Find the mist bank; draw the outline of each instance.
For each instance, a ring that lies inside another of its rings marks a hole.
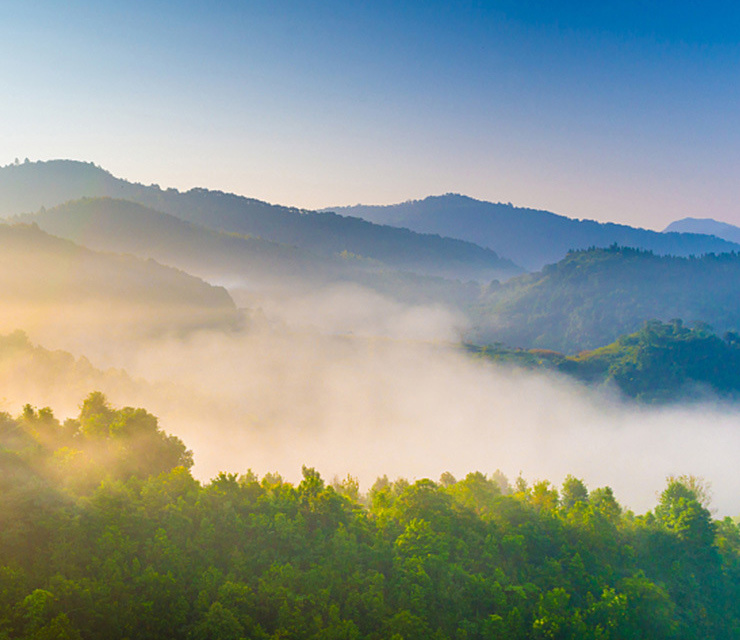
[[[642,407],[621,400],[616,389],[593,390],[551,372],[530,371],[475,359],[455,345],[441,341],[330,335],[264,326],[241,332],[202,331],[188,336],[149,340],[116,352],[106,351],[107,364],[126,370],[114,372],[95,369],[80,377],[69,360],[52,376],[47,389],[31,383],[38,376],[18,354],[3,354],[2,384],[7,393],[38,406],[59,406],[58,399],[70,390],[64,417],[77,415],[69,400],[79,403],[93,387],[104,392],[115,405],[144,406],[160,418],[163,429],[180,437],[195,452],[194,474],[205,481],[221,471],[242,473],[251,468],[260,475],[277,471],[288,480],[298,480],[302,465],[314,466],[327,478],[356,476],[365,491],[381,476],[437,479],[445,471],[462,478],[470,471],[502,471],[510,478],[547,479],[558,485],[569,473],[584,479],[589,486],[611,486],[625,506],[639,512],[648,508],[668,475],[694,474],[713,482],[715,507],[722,516],[740,513],[734,451],[740,442],[737,426],[740,411],[735,404],[707,400],[686,406]],[[19,408],[6,402],[6,411]]]
[[[175,432],[194,446],[197,474],[207,477],[221,469],[242,470],[249,467],[262,474],[276,470],[294,480],[303,463],[318,468],[327,478],[355,474],[366,489],[379,476],[437,479],[446,470],[459,477],[474,469],[488,474],[499,468],[510,478],[548,479],[557,484],[569,473],[585,478],[590,486],[613,486],[629,507],[642,512],[670,474],[692,474],[709,479],[715,487],[715,504],[722,514],[736,515],[740,509],[734,451],[740,442],[737,425],[740,414],[736,405],[709,402],[661,408],[637,408],[605,390],[595,392],[556,375],[532,372],[473,361],[457,348],[409,341],[342,339],[315,335],[271,334],[233,339],[203,334],[183,343],[157,344],[139,353],[130,370],[160,380],[174,380],[189,391],[205,394],[217,405],[231,404],[239,414],[207,431]]]
[[[2,331],[26,330],[31,341],[15,355],[35,345],[71,353],[52,365],[17,358],[9,351],[3,367],[2,393],[8,409],[20,410],[19,403],[66,408],[70,417],[90,390],[101,390],[118,406],[144,406],[161,418],[164,429],[182,438],[195,451],[195,474],[204,480],[223,470],[242,472],[250,468],[261,474],[277,471],[296,480],[303,464],[315,467],[327,478],[356,475],[366,489],[380,476],[417,478],[500,469],[510,478],[547,479],[559,484],[568,473],[583,477],[590,486],[613,486],[628,507],[643,511],[669,474],[694,474],[714,482],[717,508],[730,515],[740,511],[734,459],[738,410],[733,404],[707,399],[685,406],[642,409],[622,400],[615,388],[590,389],[554,372],[528,371],[474,359],[460,346],[460,337],[470,330],[470,320],[453,305],[411,297],[396,298],[354,282],[268,294],[247,287],[228,291],[151,261],[93,252],[30,227],[0,227],[16,253],[5,252],[5,301],[0,318]],[[236,307],[249,307],[246,321]],[[419,293],[408,280],[410,294]]]

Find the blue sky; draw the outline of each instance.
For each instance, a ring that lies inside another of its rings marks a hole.
[[[28,2],[0,2],[0,81],[5,95],[0,102],[0,164],[22,159],[72,158],[93,161],[126,179],[181,188],[204,186],[301,207],[394,202],[448,192],[552,210],[566,215],[659,228],[684,216],[713,217],[740,225],[740,11],[730,3],[694,2],[653,3],[623,2],[604,7],[588,2],[310,2],[269,1],[219,2]]]

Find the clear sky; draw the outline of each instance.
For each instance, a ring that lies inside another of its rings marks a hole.
[[[231,191],[272,202],[310,208],[360,203],[390,203],[448,192],[551,210],[567,215],[659,228],[682,216],[713,217],[740,225],[740,8],[729,2],[574,2],[507,0],[496,2],[253,0],[212,2],[7,0],[0,3],[0,165],[28,157],[33,160],[68,158],[93,161],[122,178],[184,189],[199,186]]]

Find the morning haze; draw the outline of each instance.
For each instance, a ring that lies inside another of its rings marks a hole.
[[[726,287],[736,280],[711,275],[697,290],[687,285],[698,277],[691,269],[724,268],[735,261],[681,263],[649,253],[609,249],[627,232],[640,239],[638,230],[606,224],[600,228],[602,249],[562,255],[562,262],[539,273],[520,275],[518,245],[510,243],[511,259],[484,260],[461,244],[446,255],[442,238],[405,232],[406,263],[387,241],[393,229],[332,214],[332,228],[353,230],[317,245],[327,214],[294,211],[218,192],[195,190],[187,193],[128,183],[93,165],[66,161],[12,165],[0,170],[3,207],[24,210],[44,199],[37,211],[10,216],[5,232],[5,332],[22,329],[36,348],[61,349],[89,360],[95,373],[64,373],[71,394],[16,382],[7,407],[55,405],[72,415],[83,391],[79,379],[104,391],[117,404],[145,405],[195,450],[195,473],[204,480],[223,470],[279,471],[289,478],[308,462],[330,477],[354,474],[367,489],[378,476],[437,477],[446,470],[460,475],[471,469],[559,481],[571,472],[616,489],[629,506],[645,510],[666,475],[684,473],[712,476],[716,503],[725,513],[735,513],[731,449],[734,383],[702,377],[692,369],[637,405],[619,374],[569,376],[568,361],[554,368],[508,357],[481,358],[463,344],[504,342],[513,348],[555,348],[567,353],[605,345],[651,320],[667,321],[680,314],[689,322],[707,317],[706,293],[715,285],[718,307],[710,316],[723,331],[739,326]],[[682,292],[685,308],[676,307],[676,293],[665,292],[674,307],[645,306],[658,300],[659,276],[649,276],[650,294],[628,283],[653,269]],[[709,236],[671,234],[666,239],[687,251],[718,240]],[[424,255],[426,238],[435,241],[436,261],[431,271]],[[469,280],[441,279],[438,272],[464,269]],[[610,303],[616,286],[630,294],[617,306]],[[592,305],[581,307],[569,298],[587,292]],[[19,370],[10,351],[7,362],[8,380]],[[294,222],[293,245],[281,242]],[[494,268],[505,284],[489,280]],[[713,427],[701,426],[709,410]],[[682,408],[681,396],[693,398]]]
[[[740,11],[726,3],[565,3],[323,2],[140,2],[0,3],[3,99],[0,103],[0,443],[0,639],[325,640],[731,639],[740,630],[740,484],[736,461],[740,437],[740,189],[737,178],[740,94]]]

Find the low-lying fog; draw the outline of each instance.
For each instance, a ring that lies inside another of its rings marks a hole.
[[[653,507],[668,475],[693,474],[712,482],[714,508],[719,516],[740,514],[740,477],[736,470],[740,438],[740,407],[708,400],[701,404],[648,408],[621,402],[611,390],[589,390],[562,377],[507,368],[472,358],[456,346],[465,319],[442,308],[407,307],[356,288],[336,288],[283,300],[264,300],[249,329],[239,332],[202,332],[186,337],[152,340],[120,348],[109,342],[87,344],[46,336],[40,327],[31,339],[48,348],[74,348],[75,355],[86,355],[98,367],[120,366],[141,382],[119,385],[113,376],[100,383],[114,405],[138,404],[157,414],[164,429],[180,436],[195,453],[195,475],[205,481],[221,471],[279,472],[286,480],[297,481],[303,464],[316,467],[327,481],[352,473],[366,490],[378,476],[437,479],[446,470],[459,478],[476,469],[488,474],[500,468],[512,481],[521,473],[528,481],[548,479],[559,486],[567,473],[583,478],[591,489],[609,484],[622,504],[640,513]],[[72,380],[58,380],[55,390],[28,389],[26,398],[16,376],[11,385],[13,397],[5,393],[6,409],[16,411],[25,402],[51,405],[59,417],[74,415],[82,396],[60,401]]]

